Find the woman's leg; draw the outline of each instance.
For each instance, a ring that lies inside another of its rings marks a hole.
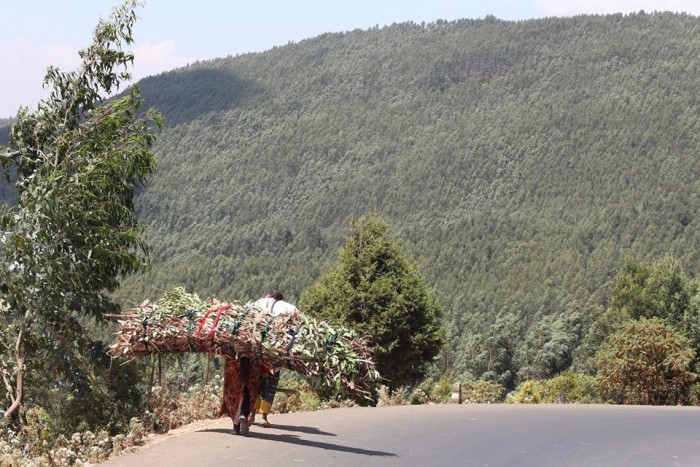
[[[250,367],[249,378],[246,390],[248,397],[243,403],[247,410],[247,414],[248,424],[251,426],[254,420],[256,408],[255,406],[257,399],[259,399],[261,379],[262,374],[261,369],[261,365],[256,361],[252,361]]]
[[[236,413],[236,418],[234,421],[234,426],[239,425],[240,434],[247,435],[249,430],[249,424],[248,417],[250,413],[250,402],[251,396],[249,388],[251,372],[251,363],[249,357],[240,357],[240,371],[241,395]]]
[[[236,434],[240,433],[240,424],[238,420],[239,416],[240,405],[242,400],[244,386],[241,377],[241,363],[238,359],[230,357],[225,357],[223,395],[222,402],[222,406],[219,413],[219,417],[225,414],[231,418]]]
[[[268,376],[268,383],[266,387],[265,393],[261,395],[260,411],[263,419],[262,426],[266,427],[270,427],[271,425],[267,418],[267,416],[270,412],[276,393],[280,376],[280,370],[278,370]]]
[[[232,419],[235,434],[247,434],[250,423],[249,419],[259,392],[261,372],[260,365],[257,361],[252,361],[247,357],[236,358],[225,357],[224,380],[224,395],[220,415],[226,414]]]

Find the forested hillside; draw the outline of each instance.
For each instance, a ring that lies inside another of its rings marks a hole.
[[[699,174],[700,19],[680,14],[632,14],[507,22],[494,19],[412,24],[328,34],[264,52],[206,61],[140,81],[146,104],[160,109],[166,120],[155,149],[160,168],[138,199],[138,210],[148,226],[148,240],[154,249],[152,271],[127,280],[117,295],[125,304],[155,297],[179,284],[202,295],[247,301],[277,287],[294,301],[335,261],[353,218],[376,212],[390,223],[445,308],[450,340],[449,364],[459,372],[480,375],[494,365],[472,363],[489,346],[512,353],[529,329],[561,326],[576,335],[594,304],[606,304],[611,282],[626,254],[651,261],[667,253],[679,259],[688,274],[696,275],[700,257]],[[488,344],[496,336],[509,342]]]
[[[9,133],[11,125],[14,123],[14,119],[0,118],[0,146],[7,146],[9,143]]]

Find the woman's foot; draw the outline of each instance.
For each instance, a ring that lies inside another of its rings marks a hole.
[[[244,436],[246,436],[249,432],[249,426],[247,417],[243,416],[239,416],[239,429],[240,429],[239,433]],[[234,424],[234,428],[235,430],[235,426]]]
[[[263,414],[262,419],[261,426],[267,428],[271,427],[272,425],[267,419],[267,418],[266,414]]]

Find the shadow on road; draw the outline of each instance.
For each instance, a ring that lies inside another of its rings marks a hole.
[[[277,434],[270,431],[275,430],[293,431],[311,434],[327,436],[338,436],[335,434],[321,431],[315,428],[285,425],[275,425],[274,427],[264,429],[266,432],[256,431],[251,431],[248,436],[253,438],[271,441],[281,442],[310,447],[376,457],[397,457],[397,454],[389,452],[371,450],[322,442],[308,440],[301,438],[297,435],[283,433]],[[234,436],[229,429],[207,429],[198,431],[203,432],[214,432],[223,433],[230,436]]]
[[[266,432],[272,430],[277,430],[298,432],[317,435],[330,436],[337,436],[336,434],[328,432],[321,431],[320,429],[313,427],[274,424],[272,427],[264,428],[260,427]]]
[[[320,429],[313,427],[300,426],[288,425],[282,425],[276,424],[271,427],[265,428],[261,427],[256,427],[256,433],[258,428],[260,428],[265,431],[280,430],[288,432],[290,431],[303,433],[315,435],[330,436],[337,436],[336,434],[328,432],[321,431]],[[205,429],[201,430],[198,430],[198,432],[210,432],[231,433],[231,429]]]

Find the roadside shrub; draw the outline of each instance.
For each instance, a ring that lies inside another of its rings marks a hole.
[[[439,404],[448,403],[450,399],[452,387],[453,383],[449,375],[443,377],[436,381],[432,378],[428,378],[419,384],[410,394],[409,399],[409,403],[413,405],[433,403]]]
[[[272,413],[287,413],[318,410],[324,405],[318,396],[304,380],[292,378],[286,378],[283,376],[280,386],[288,389],[298,391],[298,394],[294,394],[279,392],[276,394],[272,409]]]
[[[595,377],[581,374],[570,371],[566,371],[548,380],[528,380],[521,384],[515,393],[509,396],[507,402],[512,403],[602,403],[598,393],[598,385]]]
[[[31,407],[24,412],[25,423],[21,438],[23,443],[23,449],[29,457],[38,457],[48,452],[48,445],[52,442],[50,426],[51,422],[49,415],[42,407]]]
[[[689,389],[688,400],[688,404],[696,406],[700,406],[700,383],[696,383]]]
[[[462,383],[462,397],[463,403],[497,403],[503,401],[505,390],[504,386],[493,382],[482,380],[476,381],[468,381]]]
[[[409,397],[409,403],[412,405],[422,405],[427,404],[431,402],[429,396],[422,387],[418,387],[412,391]]]
[[[27,412],[27,428],[23,434],[18,434],[7,428],[0,429],[0,465],[4,467],[39,467],[48,466],[63,467],[104,462],[114,455],[120,454],[124,451],[144,443],[147,434],[141,421],[135,418],[131,420],[128,434],[111,437],[108,432],[103,430],[96,433],[90,431],[78,432],[68,437],[60,435],[54,440],[49,441],[44,430],[46,420],[42,420],[44,410],[31,408]]]
[[[520,384],[516,391],[507,397],[506,402],[517,404],[523,403],[524,404],[537,404],[541,402],[541,395],[543,391],[541,381],[533,380],[527,380]]]
[[[695,355],[689,340],[680,334],[671,326],[662,320],[656,318],[648,319],[643,318],[638,321],[630,321],[619,331],[608,337],[598,351],[593,362],[598,371],[601,397],[612,402],[625,404],[670,405],[688,402],[688,395],[698,375],[691,371],[691,365],[694,360]]]
[[[450,402],[453,383],[451,379],[447,377],[444,377],[436,382],[429,394],[430,396],[430,401],[437,403],[446,403]]]
[[[598,394],[598,385],[595,377],[581,374],[570,371],[566,371],[558,375],[553,378],[542,382],[542,391],[540,395],[541,402],[546,403],[600,403],[601,400]]]
[[[410,403],[410,391],[404,387],[394,390],[390,390],[387,386],[381,385],[377,391],[378,400],[377,403],[377,407],[386,406],[406,405]]]
[[[421,382],[418,386],[411,390],[410,388],[400,388],[389,395],[386,392],[386,387],[384,390],[384,397],[396,399],[386,405],[396,405],[408,403],[412,405],[431,404],[445,404],[450,402],[454,383],[451,375],[445,375],[436,381],[432,378],[428,378]],[[405,399],[408,393],[407,402]]]
[[[153,386],[149,408],[142,417],[147,430],[157,433],[164,433],[197,420],[216,417],[221,404],[223,378],[217,373],[210,383],[205,385],[194,384],[185,391],[181,391],[172,385],[158,386]]]
[[[68,436],[56,435],[54,422],[46,411],[39,407],[30,407],[22,414],[25,422],[22,432],[16,432],[7,426],[0,426],[0,465],[4,467],[51,466],[68,466],[101,462],[132,448],[143,444],[150,433],[163,433],[196,420],[215,417],[221,404],[222,377],[216,374],[211,383],[203,386],[197,385],[190,386],[187,391],[180,391],[176,384],[153,387],[149,407],[141,419],[135,417],[130,420],[127,433],[112,436],[105,430],[95,432],[87,430],[76,432]]]

